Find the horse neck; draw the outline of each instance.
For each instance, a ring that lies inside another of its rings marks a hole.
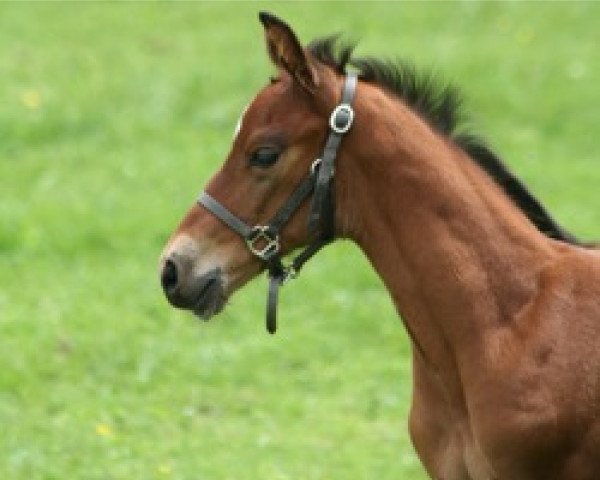
[[[436,133],[416,115],[395,98],[369,85],[361,84],[356,103],[357,120],[352,134],[346,140],[339,162],[337,186],[338,220],[342,234],[354,240],[362,249],[386,285],[417,349],[431,365],[440,370],[470,364],[485,351],[486,334],[500,326],[507,327],[535,292],[537,274],[550,259],[553,251],[552,243],[534,227],[485,172],[452,142]]]

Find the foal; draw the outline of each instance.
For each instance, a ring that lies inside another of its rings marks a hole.
[[[167,244],[161,260],[162,283],[170,303],[207,318],[221,310],[228,296],[264,269],[270,269],[273,293],[286,275],[272,260],[299,247],[330,240],[322,235],[324,227],[307,229],[306,218],[316,210],[304,196],[276,235],[254,230],[248,224],[266,225],[305,179],[320,175],[326,165],[314,164],[336,124],[327,125],[331,113],[340,103],[340,92],[353,93],[341,103],[352,104],[353,115],[337,152],[335,182],[328,181],[336,237],[349,237],[363,250],[389,291],[412,341],[414,390],[409,425],[414,446],[429,475],[437,480],[522,479],[588,480],[600,478],[600,306],[600,253],[580,246],[554,223],[541,206],[478,140],[455,134],[457,101],[452,90],[440,91],[403,66],[372,60],[351,59],[351,48],[337,48],[330,38],[303,49],[289,26],[271,15],[261,14],[268,51],[279,75],[259,93],[246,111],[226,162],[210,182],[200,203],[193,206]],[[349,88],[348,61],[358,70],[359,84]],[[319,189],[317,179],[306,188]]]

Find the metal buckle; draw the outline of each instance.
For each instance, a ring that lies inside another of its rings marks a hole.
[[[298,274],[298,272],[294,267],[293,265],[288,265],[290,266],[285,267],[284,272],[281,283],[283,285],[292,280],[296,278]]]
[[[345,134],[349,130],[352,125],[354,117],[354,111],[352,107],[348,104],[339,104],[333,111],[331,115],[329,123],[330,127],[335,133],[340,134]]]
[[[279,252],[280,248],[279,235],[277,234],[273,235],[270,230],[270,226],[254,226],[249,236],[245,240],[248,247],[251,252],[258,257],[266,261]],[[262,247],[257,244],[261,242],[265,244]]]
[[[310,174],[313,176],[317,174],[320,167],[322,163],[322,159],[321,158],[317,158],[311,165],[310,170]],[[332,165],[331,170],[331,175],[332,177],[335,173],[335,167],[336,166]]]

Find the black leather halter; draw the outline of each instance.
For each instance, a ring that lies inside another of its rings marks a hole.
[[[354,112],[351,105],[354,97],[358,77],[352,73],[347,75],[342,92],[341,102],[332,112],[329,123],[329,134],[321,157],[313,162],[308,176],[296,188],[292,194],[267,225],[249,226],[206,192],[200,195],[198,202],[241,236],[252,253],[266,263],[270,280],[268,293],[266,323],[267,331],[273,335],[277,327],[276,315],[279,287],[291,279],[295,278],[305,263],[324,246],[332,241],[335,233],[334,214],[334,201],[332,191],[332,182],[335,171],[335,161],[342,138],[352,125],[354,118]],[[312,191],[313,197],[308,222],[309,233],[314,234],[314,240],[286,266],[283,265],[280,253],[280,232]]]

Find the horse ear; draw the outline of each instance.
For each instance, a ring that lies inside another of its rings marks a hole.
[[[272,14],[265,12],[259,12],[259,18],[264,27],[267,49],[273,63],[279,68],[283,68],[306,90],[310,93],[315,93],[319,83],[318,75],[293,31],[287,24]]]

